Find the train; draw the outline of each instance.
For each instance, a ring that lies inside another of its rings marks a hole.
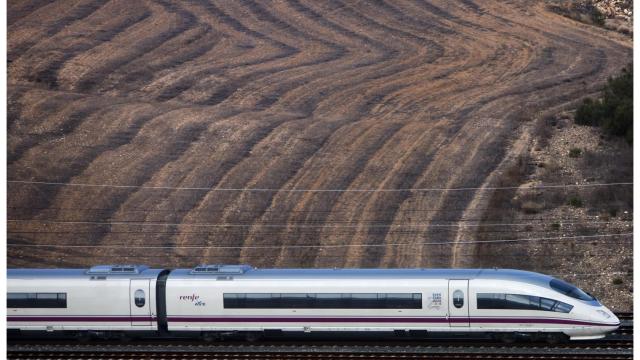
[[[536,272],[506,269],[351,269],[343,268],[321,269],[260,269],[245,265],[202,265],[185,269],[154,269],[141,265],[100,265],[85,269],[7,269],[7,325],[10,336],[26,337],[35,334],[66,334],[79,337],[194,336],[207,340],[222,339],[229,336],[244,336],[255,339],[265,334],[344,333],[382,332],[400,336],[416,336],[427,338],[433,335],[483,335],[506,341],[523,338],[551,342],[602,338],[619,327],[620,320],[593,296],[562,280]]]

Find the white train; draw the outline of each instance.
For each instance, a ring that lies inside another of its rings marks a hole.
[[[210,339],[224,334],[241,333],[254,336],[266,332],[339,332],[392,331],[397,334],[482,333],[507,340],[518,336],[552,340],[567,338],[573,340],[601,338],[619,326],[619,319],[593,297],[574,286],[546,275],[527,271],[496,269],[255,269],[245,265],[204,265],[191,269],[150,269],[145,266],[109,265],[82,269],[8,269],[8,331],[25,335],[31,331],[103,336],[147,334],[164,335],[191,334]]]

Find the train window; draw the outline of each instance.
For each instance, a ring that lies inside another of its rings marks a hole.
[[[557,303],[557,301],[551,299],[545,298],[540,298],[540,306],[542,310],[549,311],[553,311],[553,310]]]
[[[385,299],[382,299],[382,301],[378,300],[378,294],[372,293],[354,293],[351,297],[351,308],[359,308],[366,309],[375,308],[379,305],[384,306]]]
[[[7,308],[67,308],[67,300],[66,293],[7,293]]]
[[[379,294],[379,297],[383,295],[386,302],[386,308],[394,308],[398,309],[407,308],[412,308],[412,306],[417,305],[421,302],[421,294],[413,293],[415,294]]]
[[[244,304],[244,294],[240,294],[234,293],[232,294],[224,294],[224,307],[227,308],[240,308],[245,307]]]
[[[246,295],[242,300],[246,307],[253,308],[260,308],[263,306],[259,306],[263,304],[264,304],[271,299],[271,294],[266,293],[268,294],[246,294]]]
[[[587,301],[592,301],[596,300],[595,298],[582,290],[570,284],[560,280],[556,279],[552,279],[549,284],[551,288],[563,294],[580,300]]]
[[[317,293],[315,300],[314,308],[335,309],[344,308],[345,306],[349,306],[349,297],[342,297],[342,294],[336,293]]]
[[[464,293],[460,290],[455,290],[453,293],[453,304],[456,308],[460,308],[464,306]]]
[[[505,308],[506,294],[498,293],[478,293],[477,296],[477,309],[501,309]]]
[[[533,310],[538,310],[540,306],[539,305],[539,297],[524,295],[510,294],[506,294],[506,301],[505,308],[508,309]]]
[[[224,308],[299,308],[334,309],[422,309],[422,294],[418,293],[409,293],[405,294],[399,293],[243,293],[224,293],[223,298]]]
[[[565,303],[561,302],[558,301],[554,307],[552,311],[564,313],[568,313],[572,310],[573,306]]]
[[[551,299],[535,296],[515,294],[491,293],[477,293],[477,309],[498,309],[521,310],[553,311],[556,312],[569,313],[574,306],[562,302]]]
[[[145,304],[145,292],[141,289],[139,289],[135,291],[134,296],[134,302],[137,307],[143,307]]]
[[[307,294],[303,293],[292,293],[288,294],[281,294],[281,301],[278,307],[287,308],[305,308],[309,307],[312,302],[312,298],[307,296]],[[260,295],[259,293],[255,295]]]

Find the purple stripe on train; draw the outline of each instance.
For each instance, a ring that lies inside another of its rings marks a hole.
[[[117,322],[148,321],[156,321],[156,318],[140,316],[133,317],[125,316],[8,316],[6,321],[27,322],[33,321],[34,322],[60,321],[65,322]]]
[[[202,317],[198,316],[188,317],[174,317],[170,316],[167,321],[174,322],[215,322],[219,323],[232,322],[266,322],[270,323],[277,322],[334,323],[468,323],[490,323],[511,324],[524,323],[601,326],[616,326],[620,324],[611,324],[552,318],[518,318],[496,317],[453,317],[449,318],[439,317]],[[80,316],[8,316],[6,321],[25,322],[44,322],[48,321],[75,322],[119,322],[142,321],[156,321],[156,317],[152,317]]]
[[[267,317],[168,317],[168,321],[173,322],[302,322],[329,323],[333,322],[338,323],[369,323],[373,322],[378,323],[481,323],[531,323],[554,324],[580,325],[601,326],[617,326],[617,324],[609,324],[563,319],[537,318],[496,318],[482,317],[460,318],[421,318],[383,317],[379,318],[369,317]]]

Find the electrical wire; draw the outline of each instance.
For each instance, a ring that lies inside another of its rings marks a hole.
[[[470,187],[448,188],[409,188],[387,189],[318,189],[256,188],[225,188],[203,187],[183,187],[161,186],[132,185],[96,184],[82,183],[54,182],[19,180],[7,180],[8,183],[37,185],[58,186],[85,187],[116,188],[127,188],[157,190],[177,190],[200,191],[245,192],[340,192],[363,192],[367,193],[376,192],[419,192],[442,191],[462,191],[485,190],[509,190],[520,189],[520,186],[498,187]],[[614,183],[571,184],[540,185],[527,187],[527,189],[572,188],[614,186],[624,186],[633,185],[633,182],[618,182]]]
[[[7,243],[7,247],[39,247],[62,248],[111,248],[134,249],[235,249],[273,249],[302,248],[325,248],[378,247],[401,246],[449,245],[470,244],[505,243],[509,243],[526,242],[548,240],[558,240],[581,239],[632,236],[634,233],[623,233],[619,234],[582,235],[578,236],[554,237],[548,237],[517,239],[484,240],[478,241],[465,240],[459,241],[431,242],[395,243],[369,244],[334,244],[312,245],[262,245],[228,246],[196,245],[180,246],[182,245],[136,245],[126,244],[92,245],[72,245],[50,244],[29,244]]]
[[[109,222],[89,221],[72,221],[58,220],[36,219],[7,219],[8,222],[35,222],[51,224],[93,225],[108,226],[120,225],[139,226],[178,226],[233,228],[251,228],[255,227],[276,228],[364,228],[395,228],[399,227],[410,228],[452,227],[472,227],[495,226],[522,226],[541,225],[533,223],[490,223],[468,224],[441,224],[437,223],[433,224],[382,224],[378,223],[368,224],[330,224],[325,223],[321,224],[281,224],[247,223],[243,224],[233,223],[225,223],[221,224],[211,223],[174,223],[135,221],[113,221]],[[589,222],[562,222],[566,224],[586,223],[591,224],[602,224],[615,223],[611,221],[593,221]]]

